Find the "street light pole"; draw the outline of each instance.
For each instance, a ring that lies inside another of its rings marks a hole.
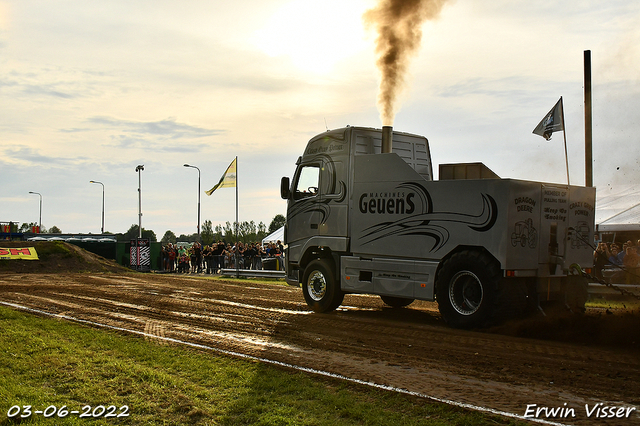
[[[36,192],[29,191],[30,194],[35,194],[39,195],[40,199],[39,220],[39,232],[40,232],[42,228],[41,225],[42,207],[42,196],[40,193]]]
[[[184,164],[184,167],[188,167],[197,169],[198,171],[198,203],[197,222],[197,229],[198,241],[201,242],[200,229],[201,218],[200,213],[200,205],[201,207],[200,198],[200,181],[201,183],[200,174],[200,169],[197,167],[192,165],[186,164]]]
[[[139,239],[142,239],[142,228],[141,223],[142,219],[141,204],[141,173],[144,169],[144,165],[138,165],[136,168],[136,172],[138,172],[139,176],[139,188],[138,186],[139,197]]]
[[[102,185],[102,221],[101,234],[104,234],[104,185],[102,182],[96,181],[91,180],[90,183],[98,184]]]

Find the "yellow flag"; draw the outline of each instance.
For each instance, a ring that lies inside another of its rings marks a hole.
[[[223,175],[218,183],[211,189],[205,192],[210,196],[216,189],[221,188],[232,187],[236,187],[236,162],[237,158],[232,161],[232,162],[228,167],[226,171]]]

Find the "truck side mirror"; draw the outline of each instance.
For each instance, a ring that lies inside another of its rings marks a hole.
[[[287,177],[282,177],[281,182],[280,193],[281,191],[281,198],[286,200],[289,199],[290,195],[290,179]]]

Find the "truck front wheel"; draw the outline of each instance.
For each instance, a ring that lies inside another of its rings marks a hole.
[[[436,286],[436,296],[440,312],[445,322],[452,327],[463,328],[483,327],[487,325],[497,311],[498,287],[501,276],[499,266],[487,253],[474,251],[463,251],[455,254],[445,262],[438,274]]]
[[[336,280],[331,267],[325,260],[313,260],[305,269],[302,287],[305,300],[309,307],[314,311],[318,313],[328,312],[336,309],[343,301],[344,295]]]

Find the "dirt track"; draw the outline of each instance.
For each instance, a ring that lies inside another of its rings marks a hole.
[[[608,338],[608,346],[602,346],[595,334],[591,343],[583,341],[584,331],[566,334],[577,336],[574,343],[547,341],[512,336],[532,327],[541,332],[538,323],[522,323],[487,332],[453,330],[442,325],[434,303],[417,302],[405,309],[387,309],[378,297],[347,295],[342,308],[331,314],[310,313],[299,289],[281,285],[208,280],[198,277],[145,274],[58,274],[4,274],[0,276],[0,300],[49,312],[145,332],[152,336],[165,336],[326,371],[406,389],[431,396],[524,415],[528,404],[550,407],[575,407],[576,418],[548,420],[574,424],[640,424],[640,384],[640,354],[637,315],[630,318],[637,326],[624,326],[630,319],[611,324],[614,328],[628,327],[629,341]],[[584,405],[598,403],[637,408],[630,418],[614,421],[586,417]],[[541,325],[549,331],[564,326],[560,323]],[[595,327],[592,331],[612,335],[611,330]],[[602,321],[608,321],[613,316],[603,316]]]

